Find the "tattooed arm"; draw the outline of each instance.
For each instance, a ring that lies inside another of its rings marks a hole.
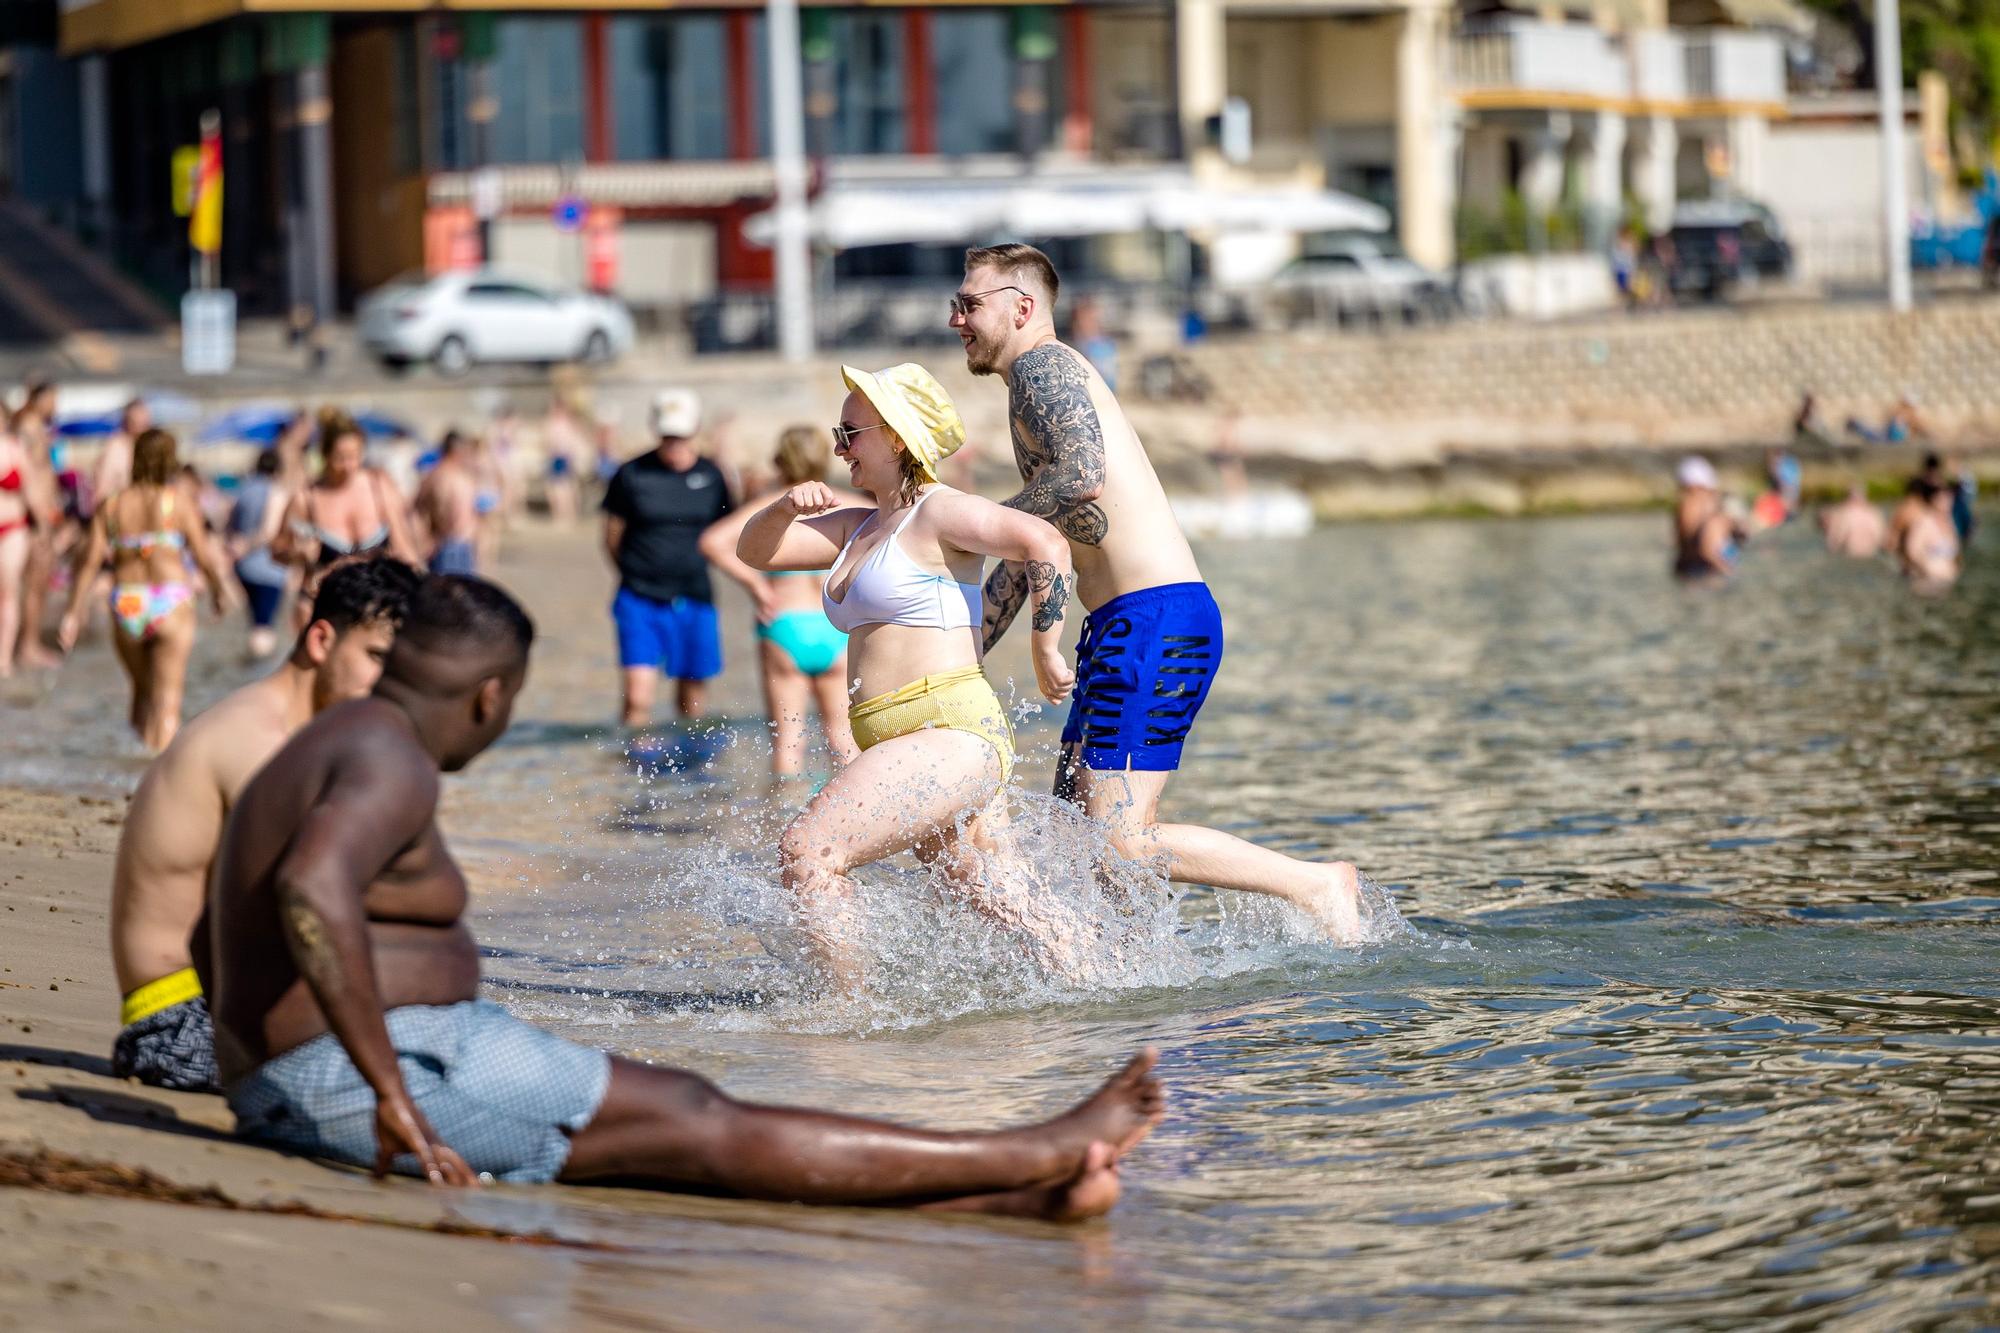
[[[1078,354],[1059,344],[1046,344],[1019,357],[1010,374],[1010,408],[1016,461],[1026,485],[1004,504],[1052,523],[1069,541],[1091,546],[1101,545],[1109,526],[1106,514],[1096,502],[1103,492],[1106,472],[1106,452],[1101,421],[1090,396],[1088,371]],[[997,567],[985,587],[984,644],[989,651],[1008,628],[1033,591],[1026,571],[1016,562]]]
[[[275,903],[287,950],[332,1032],[377,1096],[378,1174],[385,1173],[395,1152],[412,1153],[433,1183],[472,1184],[472,1176],[456,1153],[436,1140],[404,1084],[380,999],[364,898],[369,887],[397,857],[426,832],[434,817],[439,784],[432,759],[412,743],[378,726],[362,730],[338,760],[301,824],[273,877]]]
[[[1074,580],[1069,544],[1047,521],[1025,515],[976,496],[951,493],[929,504],[924,511],[933,532],[943,545],[1009,562],[1003,568],[1017,570],[1019,583],[1016,604],[1033,603],[1034,665],[1041,692],[1053,703],[1065,698],[1074,679],[1061,650],[1062,630]]]

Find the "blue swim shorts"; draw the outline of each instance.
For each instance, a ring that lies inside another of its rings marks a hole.
[[[449,538],[439,543],[428,565],[432,573],[471,576],[477,576],[477,562],[476,545],[471,539]]]
[[[723,666],[718,617],[714,604],[683,597],[663,603],[621,587],[611,608],[617,632],[621,668],[653,667],[673,680],[706,680],[719,674]]]
[[[1224,641],[1220,610],[1204,582],[1187,582],[1153,587],[1113,598],[1087,615],[1078,649],[1075,694],[1062,737],[1063,746],[1075,749],[1084,767],[1097,771],[1173,771],[1179,766],[1183,746],[1222,661]]]
[[[389,1011],[386,1024],[408,1092],[440,1140],[460,1154],[474,1171],[512,1183],[545,1183],[558,1177],[570,1153],[569,1131],[581,1130],[596,1115],[610,1083],[611,1061],[605,1052],[568,1042],[519,1019],[493,1002],[474,1000],[447,1006],[408,1006]],[[375,1095],[335,1036],[326,1033],[264,1063],[226,1090],[239,1134],[258,1141],[367,1169],[376,1159]],[[398,1174],[419,1175],[417,1159],[404,1154],[392,1162]]]

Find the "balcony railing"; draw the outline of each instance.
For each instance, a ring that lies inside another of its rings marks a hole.
[[[1463,33],[1453,40],[1452,67],[1455,84],[1460,93],[1547,98],[1552,106],[1577,99],[1622,101],[1628,99],[1654,104],[1723,102],[1773,104],[1785,101],[1784,57],[1780,39],[1772,33],[1737,29],[1646,30],[1620,38],[1586,24],[1515,21],[1503,26]]]

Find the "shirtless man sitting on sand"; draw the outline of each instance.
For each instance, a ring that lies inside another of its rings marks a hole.
[[[136,792],[121,832],[114,869],[111,926],[113,961],[124,1003],[112,1061],[115,1074],[163,1087],[194,1091],[217,1090],[211,1025],[190,957],[190,939],[204,906],[208,875],[228,812],[253,774],[313,715],[335,703],[365,696],[373,687],[419,575],[402,563],[384,559],[339,566],[325,577],[313,602],[311,618],[286,661],[273,673],[232,693],[189,723],[149,769]]]
[[[1098,370],[1054,332],[1057,275],[1046,255],[1024,244],[968,250],[964,278],[951,300],[950,325],[960,336],[971,373],[999,376],[1007,386],[1014,454],[1025,488],[1004,504],[1052,522],[1069,540],[1080,600],[1088,611],[1078,649],[1075,694],[1063,736],[1055,790],[1109,826],[1113,846],[1127,858],[1162,863],[1170,879],[1277,897],[1309,915],[1334,939],[1358,943],[1362,930],[1358,874],[1351,863],[1307,863],[1210,828],[1158,822],[1158,804],[1223,659],[1223,622],[1142,444]],[[1002,563],[985,584],[984,647],[989,653],[1027,600],[1031,589],[1021,565]]]
[[[1104,1213],[1118,1197],[1117,1160],[1160,1119],[1164,1100],[1146,1051],[1071,1112],[1041,1124],[991,1132],[943,1133],[733,1100],[696,1075],[613,1057],[544,1032],[479,997],[479,951],[463,921],[468,889],[434,822],[440,773],[461,770],[504,732],[527,669],[533,624],[497,586],[470,577],[431,576],[418,588],[373,697],[334,708],[301,731],[246,788],[226,828],[210,892],[203,980],[213,998],[220,1069],[240,1134],[309,1154],[460,1186],[483,1176],[513,1182],[640,1181],[659,1188],[821,1204],[921,1206],[1071,1219]]]

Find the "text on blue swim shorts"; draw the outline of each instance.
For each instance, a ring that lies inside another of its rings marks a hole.
[[[1171,771],[1179,767],[1183,747],[1222,662],[1224,639],[1220,611],[1205,583],[1188,582],[1157,586],[1113,598],[1087,615],[1078,648],[1075,694],[1061,740],[1065,747],[1074,747],[1083,766],[1095,771]]]

